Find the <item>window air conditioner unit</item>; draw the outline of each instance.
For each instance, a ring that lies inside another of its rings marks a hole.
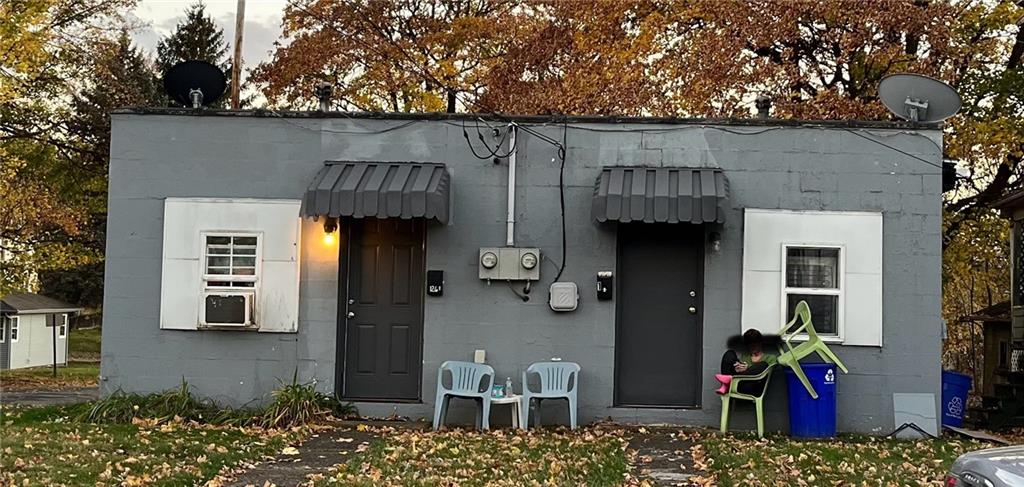
[[[253,319],[254,291],[206,291],[203,296],[201,324],[208,327],[253,327]]]

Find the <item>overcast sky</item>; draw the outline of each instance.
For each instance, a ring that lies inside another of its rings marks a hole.
[[[281,17],[287,0],[247,0],[246,5],[243,47],[243,57],[246,67],[252,67],[269,58],[274,43],[281,33]],[[133,34],[134,41],[152,56],[155,56],[157,41],[172,32],[177,24],[184,19],[184,11],[195,2],[191,0],[140,0],[132,15],[139,26]],[[223,28],[230,55],[233,41],[237,0],[204,0],[207,12]]]

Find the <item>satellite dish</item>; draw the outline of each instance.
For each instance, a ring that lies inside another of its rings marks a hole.
[[[224,73],[214,65],[204,61],[191,60],[179,63],[173,66],[164,76],[164,89],[177,102],[187,107],[198,108],[208,105],[216,101],[225,91],[227,82]]]
[[[957,113],[961,107],[961,99],[958,93],[946,83],[924,75],[905,73],[888,75],[882,79],[878,88],[879,96],[882,102],[892,113],[901,118],[914,122],[938,122],[946,119]]]

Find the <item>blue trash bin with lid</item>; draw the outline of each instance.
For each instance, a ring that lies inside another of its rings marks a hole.
[[[818,395],[817,399],[813,398],[803,385],[794,371],[787,367],[785,371],[787,380],[790,426],[790,436],[805,438],[829,438],[835,436],[837,423],[836,404],[836,383],[839,371],[833,363],[800,363],[801,367],[808,380]]]
[[[942,393],[941,397],[942,409],[941,424],[947,426],[958,427],[962,426],[967,403],[968,396],[972,383],[972,378],[971,376],[950,371],[942,371]]]

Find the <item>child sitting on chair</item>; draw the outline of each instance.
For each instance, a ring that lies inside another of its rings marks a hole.
[[[742,347],[745,351],[738,353],[731,348],[736,348],[732,342],[729,349],[723,355],[721,365],[721,374],[716,374],[715,378],[723,385],[715,391],[719,394],[727,394],[730,384],[734,376],[753,376],[761,373],[771,365],[775,364],[777,359],[774,355],[763,352],[765,339],[757,329],[748,329],[742,336]],[[759,394],[764,385],[764,381],[739,383],[738,392],[749,394]]]

